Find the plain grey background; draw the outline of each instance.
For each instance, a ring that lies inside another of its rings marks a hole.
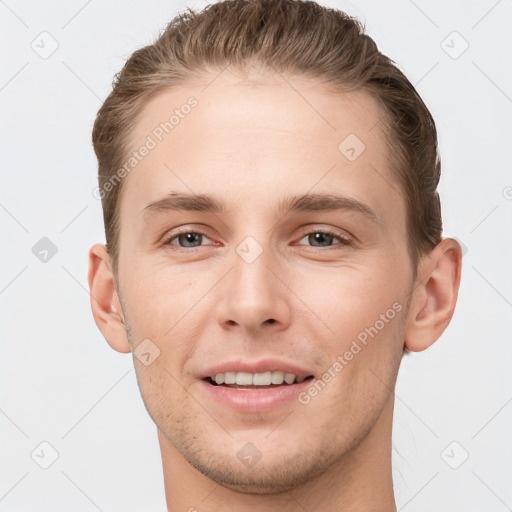
[[[110,90],[112,79],[134,50],[151,42],[180,9],[206,7],[206,1],[52,1],[0,1],[2,63],[0,71],[1,167],[0,210],[2,233],[0,300],[2,331],[0,366],[0,511],[165,511],[163,481],[156,429],[146,412],[137,387],[131,356],[113,352],[95,326],[90,309],[87,280],[87,252],[92,243],[104,241],[100,200],[95,198],[96,162],[90,139],[95,114]],[[422,96],[437,122],[443,171],[440,187],[446,236],[456,236],[464,245],[465,253],[459,301],[453,320],[442,338],[425,352],[413,354],[404,360],[397,383],[393,446],[394,481],[398,509],[405,511],[499,512],[512,509],[512,442],[510,438],[512,418],[512,339],[510,327],[512,308],[512,174],[511,170],[512,102],[511,34],[512,2],[505,0],[458,1],[366,0],[350,2],[332,0],[320,2],[360,17],[382,51],[398,63]]]

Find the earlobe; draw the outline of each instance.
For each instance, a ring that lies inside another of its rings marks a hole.
[[[457,299],[460,282],[462,262],[462,253],[460,245],[455,239],[445,238],[422,261],[418,270],[418,277],[415,283],[405,331],[405,347],[411,351],[422,351],[432,345],[441,335],[449,324],[454,312]]]
[[[127,353],[131,351],[130,345],[127,337],[125,323],[119,298],[115,287],[114,278],[111,270],[110,257],[105,245],[101,244],[96,244],[89,250],[89,263],[88,278],[90,293],[90,300],[93,316],[96,324],[111,347],[115,350],[122,353]]]

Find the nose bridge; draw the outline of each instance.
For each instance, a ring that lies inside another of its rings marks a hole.
[[[219,304],[219,320],[224,326],[237,324],[247,330],[257,330],[268,324],[284,326],[288,324],[290,315],[285,289],[271,269],[278,265],[268,237],[263,233],[257,237],[248,235],[235,247],[231,258],[232,270],[224,283],[223,296]]]

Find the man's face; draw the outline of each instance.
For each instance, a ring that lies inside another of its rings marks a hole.
[[[134,130],[132,149],[140,148],[150,135],[158,143],[127,177],[120,203],[119,291],[132,350],[145,340],[148,356],[134,358],[141,395],[162,439],[200,471],[226,486],[261,493],[288,489],[320,473],[343,458],[365,439],[382,415],[392,413],[392,391],[402,353],[408,301],[413,286],[412,269],[407,250],[406,215],[403,197],[388,165],[377,102],[364,93],[332,94],[310,80],[267,78],[255,86],[225,71],[205,88],[211,77],[199,86],[182,87],[163,93],[148,103]],[[208,377],[243,370],[258,374],[253,383],[281,377],[279,372],[295,374],[303,382],[268,386],[214,385]],[[173,194],[207,195],[224,207],[221,212],[146,207]],[[158,142],[154,129],[192,96],[199,102]],[[342,197],[336,209],[325,209],[326,203],[303,200],[289,210],[291,198],[305,195]]]

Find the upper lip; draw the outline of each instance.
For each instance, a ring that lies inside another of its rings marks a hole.
[[[281,371],[285,373],[293,374],[297,377],[301,377],[305,378],[314,374],[313,372],[293,364],[277,359],[268,358],[256,361],[250,361],[246,359],[240,359],[223,362],[211,367],[205,371],[201,378],[215,377],[218,373],[234,372],[261,373],[268,371]]]

